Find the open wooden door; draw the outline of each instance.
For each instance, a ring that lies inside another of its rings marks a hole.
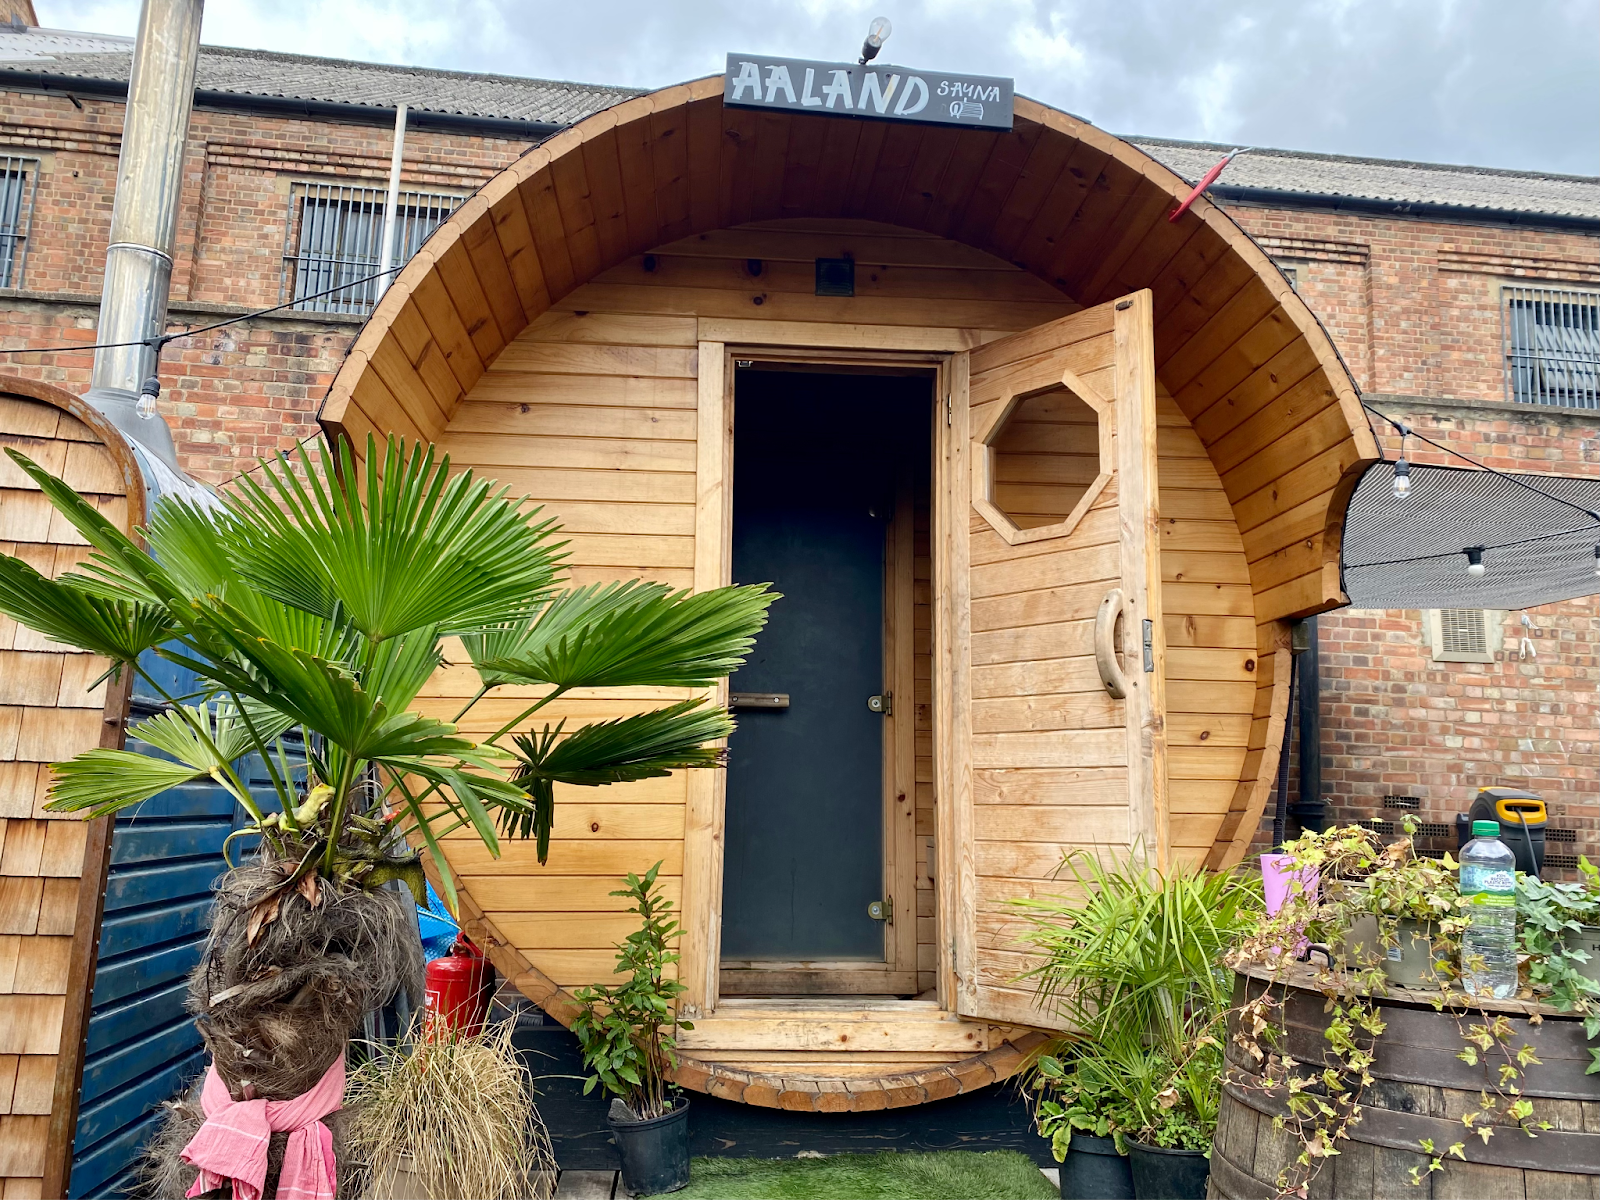
[[[1019,979],[1032,965],[1017,937],[1028,927],[1011,900],[1063,890],[1054,879],[1065,853],[1078,848],[1125,854],[1137,846],[1153,865],[1166,865],[1166,823],[1155,390],[1150,292],[1143,291],[957,355],[952,364],[949,413],[942,448],[937,577],[943,588],[937,656],[939,729],[948,732],[939,751],[939,805],[948,813],[941,897],[953,931],[944,997],[963,1016],[1032,1025],[1056,1023],[1033,1003],[1033,986]]]

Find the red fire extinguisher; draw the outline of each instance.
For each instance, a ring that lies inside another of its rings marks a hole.
[[[447,1029],[466,1036],[474,1036],[481,1032],[489,1007],[492,974],[490,964],[464,934],[459,934],[449,953],[428,963],[426,969],[425,996],[425,1030]]]

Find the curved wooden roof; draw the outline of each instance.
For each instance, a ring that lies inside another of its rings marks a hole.
[[[367,432],[435,439],[486,368],[532,319],[599,272],[667,242],[714,229],[782,217],[847,217],[889,222],[959,240],[1018,264],[1087,306],[1149,286],[1154,293],[1157,373],[1194,424],[1219,470],[1245,536],[1260,621],[1314,612],[1339,603],[1337,531],[1359,465],[1378,456],[1352,383],[1326,333],[1263,252],[1222,211],[1203,198],[1175,224],[1166,217],[1190,186],[1140,150],[1069,115],[1020,98],[1010,134],[725,108],[720,75],[638,97],[586,119],[530,151],[459,208],[400,274],[361,333],[329,392],[321,416],[326,428],[364,445]]]

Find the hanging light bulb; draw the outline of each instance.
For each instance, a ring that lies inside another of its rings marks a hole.
[[[873,19],[862,47],[860,63],[864,65],[876,57],[892,31],[891,21],[881,16]]]
[[[1482,577],[1485,573],[1483,558],[1485,548],[1481,546],[1465,548],[1463,552],[1468,559],[1467,572],[1471,577]]]
[[[156,402],[161,390],[160,380],[153,376],[146,379],[141,388],[141,393],[136,404],[136,414],[143,419],[154,419],[157,410]]]
[[[1403,499],[1408,496],[1412,485],[1410,473],[1410,466],[1403,457],[1396,460],[1394,465],[1393,484],[1393,493],[1396,499]]]

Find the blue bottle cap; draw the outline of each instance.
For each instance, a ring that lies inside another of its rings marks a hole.
[[[1477,837],[1498,837],[1501,831],[1499,822],[1494,820],[1473,820],[1472,825],[1472,836]]]

